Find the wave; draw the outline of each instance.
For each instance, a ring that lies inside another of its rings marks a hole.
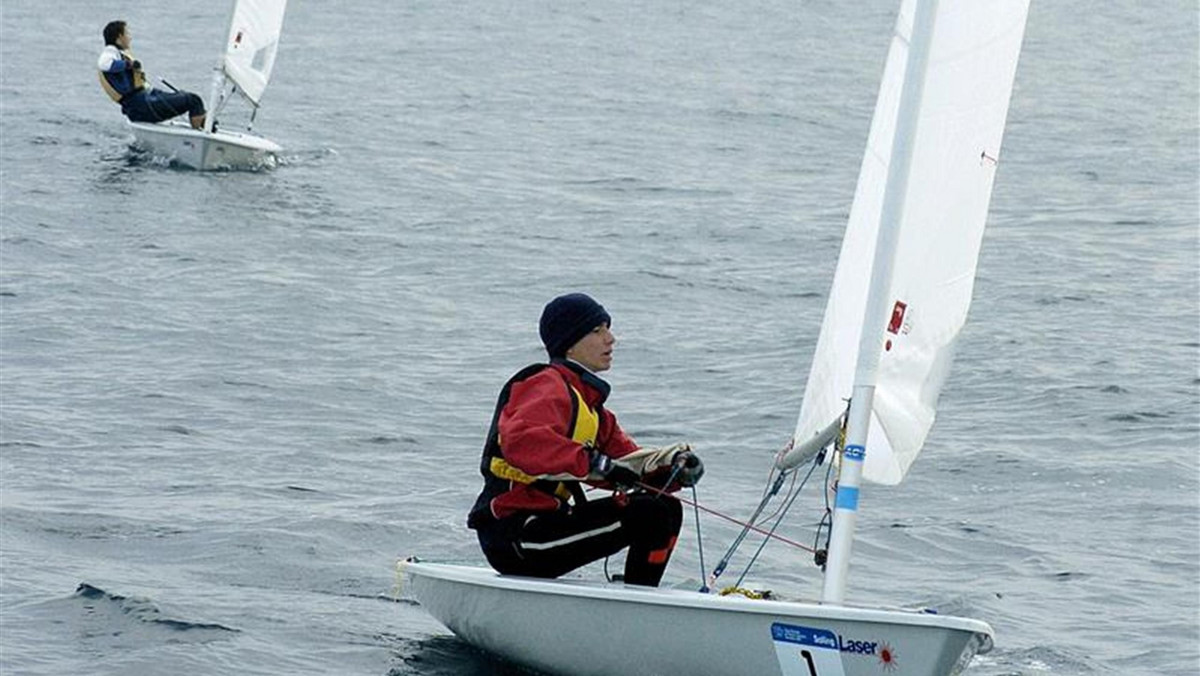
[[[180,632],[198,632],[207,634],[211,632],[240,633],[240,630],[215,623],[200,622],[164,617],[160,610],[151,600],[141,597],[130,597],[109,592],[83,581],[77,587],[74,597],[84,600],[85,607],[90,613],[110,611],[110,620],[119,621],[122,617],[143,625]]]

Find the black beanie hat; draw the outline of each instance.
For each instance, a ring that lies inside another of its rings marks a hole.
[[[542,313],[539,324],[540,336],[551,358],[562,358],[570,347],[600,324],[611,325],[611,318],[607,311],[595,300],[583,293],[572,293],[556,297],[546,305]]]

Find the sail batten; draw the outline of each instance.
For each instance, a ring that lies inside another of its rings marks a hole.
[[[283,0],[238,0],[234,8],[221,64],[222,71],[251,103],[257,106],[270,79],[279,42],[287,1]]]
[[[848,223],[794,437],[797,444],[809,439],[842,412],[851,393],[861,350],[879,349],[863,474],[868,482],[898,484],[921,450],[936,415],[936,407],[970,303],[976,269],[1029,0],[946,1],[939,2],[914,119],[903,125],[912,138],[906,182],[886,193],[904,84],[915,3],[905,0],[896,25]],[[898,230],[890,279],[875,281],[886,286],[885,326],[868,326],[868,340],[863,342],[863,321],[882,219],[896,219]],[[885,215],[885,198],[892,206]]]

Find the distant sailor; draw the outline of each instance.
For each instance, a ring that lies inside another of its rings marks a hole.
[[[596,373],[610,369],[615,341],[608,312],[587,294],[575,293],[557,297],[544,307],[539,331],[551,362],[523,368],[502,388],[482,457],[483,488],[467,521],[476,530],[485,556],[497,571],[506,574],[553,578],[627,548],[624,583],[657,587],[668,563],[682,523],[681,503],[665,491],[644,489],[646,484],[672,491],[695,485],[703,473],[703,465],[686,443],[660,448],[641,448],[620,428],[615,416],[603,406],[611,388]],[[583,484],[613,491],[603,497],[586,499]]]
[[[112,21],[105,26],[103,33],[105,44],[98,61],[99,77],[101,85],[112,100],[120,105],[124,115],[133,122],[157,123],[187,113],[192,128],[203,129],[205,122],[205,109],[201,97],[193,93],[181,90],[170,92],[146,87],[142,64],[130,53],[131,35],[125,21]]]

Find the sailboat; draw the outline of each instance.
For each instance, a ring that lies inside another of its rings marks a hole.
[[[199,170],[226,169],[255,169],[274,165],[283,149],[274,142],[250,133],[260,102],[271,76],[281,32],[287,0],[237,0],[233,7],[226,40],[214,71],[211,91],[206,107],[208,112],[204,129],[199,130],[179,121],[160,123],[129,122],[130,126],[140,146],[177,164]],[[216,128],[216,119],[236,93],[253,108],[245,132]]]
[[[902,481],[924,443],[968,308],[1028,9],[1028,0],[903,0],[895,27],[849,219],[795,433],[788,447],[776,457],[774,469],[781,477],[830,451],[838,469],[831,532],[820,600],[788,601],[675,589],[652,589],[601,582],[510,577],[476,567],[409,561],[400,563],[405,587],[424,608],[465,642],[545,672],[579,675],[642,674],[837,676],[956,674],[993,645],[993,630],[986,622],[911,609],[869,607],[844,600],[862,480],[891,485]]]

